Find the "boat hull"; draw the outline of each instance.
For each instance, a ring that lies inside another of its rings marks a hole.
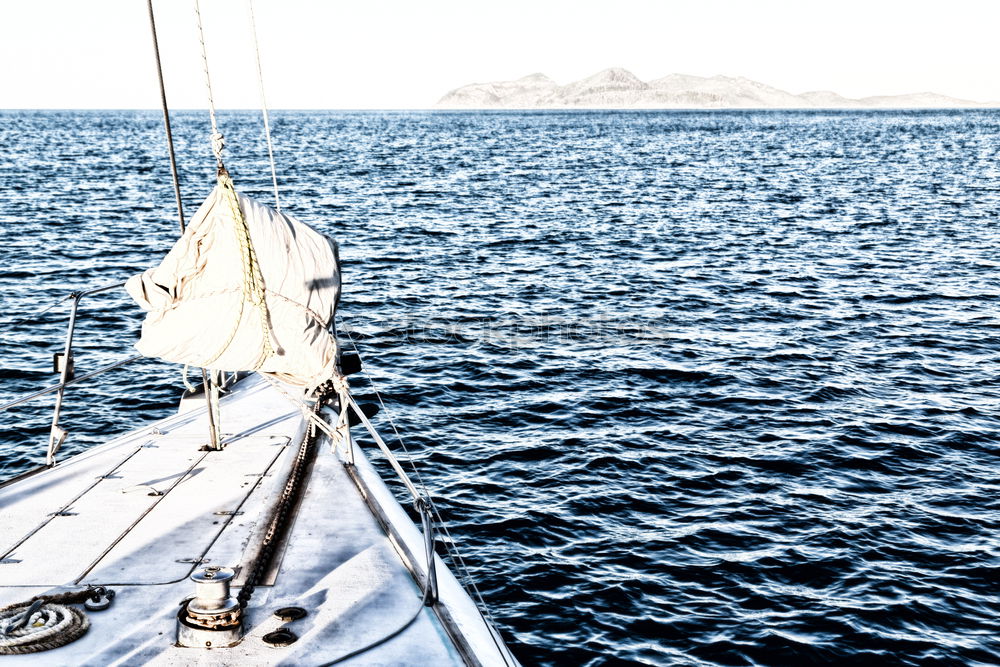
[[[176,646],[177,611],[195,592],[189,575],[208,564],[236,568],[235,592],[239,591],[269,527],[274,509],[307,431],[304,413],[284,395],[287,390],[250,375],[220,401],[224,449],[207,451],[207,411],[190,410],[127,434],[40,472],[0,487],[0,606],[40,596],[100,585],[115,589],[115,600],[108,610],[87,612],[92,627],[82,638],[55,650],[6,658],[12,664],[322,664],[361,650],[344,664],[487,665],[517,664],[443,561],[435,557],[439,599],[433,607],[421,604],[427,570],[423,538],[356,443],[333,447],[329,438],[321,437],[301,494],[288,518],[287,531],[244,610],[244,638],[234,647],[191,648]],[[285,646],[274,646],[263,638],[282,627],[298,638]],[[292,606],[304,608],[306,617],[284,622],[273,611]]]

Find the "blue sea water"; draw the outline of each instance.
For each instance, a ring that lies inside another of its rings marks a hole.
[[[1000,665],[1000,401],[1000,230],[1000,112],[719,112],[277,112],[273,121],[283,208],[340,240],[345,280],[340,329],[353,337],[511,648],[526,665]],[[178,233],[160,117],[157,112],[0,112],[0,402],[53,382],[51,355],[61,349],[66,307],[23,321],[71,290],[117,282],[156,263]],[[69,432],[66,455],[173,410],[181,387],[179,368],[151,361],[69,388],[63,422]],[[142,314],[118,291],[83,302],[76,347],[78,373],[130,355]],[[50,397],[0,415],[0,477],[21,472],[42,460],[52,406]],[[239,189],[270,202],[270,177],[259,118],[247,111],[219,117],[230,148],[227,162]],[[182,111],[173,116],[185,205],[190,215],[214,184],[206,114]],[[358,393],[371,391],[363,376],[353,376]],[[376,425],[392,432],[384,412]]]

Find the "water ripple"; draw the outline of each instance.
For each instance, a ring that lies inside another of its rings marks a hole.
[[[288,211],[339,238],[344,264],[343,328],[354,337],[505,634],[525,665],[1000,664],[1000,540],[1000,419],[995,388],[1000,372],[998,241],[1000,113],[914,112],[274,113],[282,200]],[[49,369],[65,327],[66,308],[54,309],[35,324],[15,323],[75,288],[115,282],[156,262],[175,238],[173,199],[156,112],[0,112],[0,220],[8,231],[0,261],[1,401],[55,380]],[[120,408],[142,421],[171,413],[180,387],[178,369],[151,362],[72,389],[64,419],[72,453],[123,429]],[[77,365],[82,371],[127,355],[142,317],[123,294],[107,294],[83,303]],[[270,178],[259,122],[251,113],[220,114],[232,154],[228,161],[239,189],[269,202]],[[213,169],[204,114],[181,112],[174,119],[185,205],[192,212],[212,185]],[[41,459],[50,405],[40,401],[0,419],[0,471],[13,475]]]

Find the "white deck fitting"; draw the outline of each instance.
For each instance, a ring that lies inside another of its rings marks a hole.
[[[200,562],[237,568],[248,565],[306,430],[303,414],[260,377],[243,379],[221,403],[224,450],[199,451],[208,440],[205,408],[184,412],[61,462],[53,468],[0,487],[0,606],[89,584],[109,586],[117,591],[113,606],[104,612],[87,612],[92,627],[84,637],[60,649],[21,656],[2,656],[3,664],[88,665],[135,664],[322,664],[379,639],[406,622],[420,608],[421,592],[408,566],[423,577],[423,538],[356,446],[354,478],[326,437],[320,440],[317,457],[270,586],[258,586],[246,610],[247,635],[236,648],[195,649],[174,647],[177,608],[195,589],[187,577]],[[399,636],[342,664],[355,665],[407,665],[516,664],[453,576],[437,559],[440,599],[437,609],[423,607],[418,620]],[[284,649],[270,647],[260,637],[286,624],[300,639]],[[285,624],[271,614],[276,608],[293,605],[306,608],[308,617]],[[389,525],[390,538],[379,521]]]

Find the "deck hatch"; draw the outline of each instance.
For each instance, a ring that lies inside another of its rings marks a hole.
[[[101,479],[57,516],[19,545],[9,556],[18,561],[0,567],[0,585],[58,586],[77,581],[125,584],[162,584],[185,578],[193,566],[188,560],[200,558],[226,529],[242,530],[246,526],[231,521],[239,515],[219,515],[215,512],[236,512],[259,483],[260,477],[247,477],[266,473],[287,448],[289,438],[276,436],[249,436],[238,439],[221,451],[200,452],[197,446],[202,439],[189,436],[166,436],[156,442],[156,448],[142,448],[118,468],[114,476]]]

